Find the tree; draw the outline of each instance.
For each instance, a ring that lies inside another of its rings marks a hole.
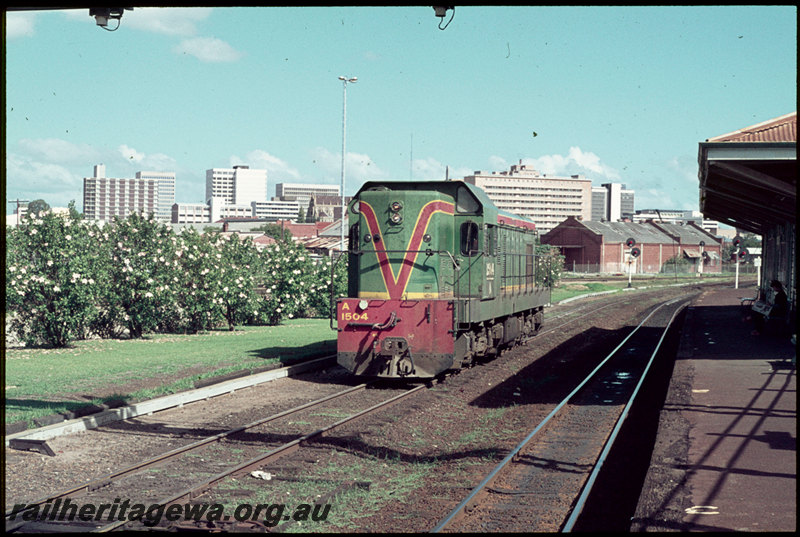
[[[75,206],[76,204],[74,199],[69,202],[68,206],[69,216],[75,220],[79,220],[83,218],[83,214],[78,212]]]
[[[42,199],[38,199],[31,201],[28,205],[28,215],[40,215],[50,210],[51,208],[49,204]]]
[[[292,233],[280,224],[272,223],[267,223],[263,225],[252,229],[254,231],[262,231],[266,235],[278,240],[276,241],[292,242]]]
[[[300,208],[298,212],[297,220],[296,218],[297,223],[305,223],[305,217],[304,212],[302,208]]]

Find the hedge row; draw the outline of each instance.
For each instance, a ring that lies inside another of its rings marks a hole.
[[[136,339],[149,332],[190,333],[222,326],[232,327],[243,324],[279,324],[283,318],[297,316],[328,316],[331,285],[339,296],[345,292],[345,262],[338,263],[336,277],[331,280],[331,260],[312,258],[301,245],[280,241],[259,251],[249,238],[242,240],[235,234],[228,237],[213,232],[200,234],[193,230],[176,233],[160,222],[134,214],[101,227],[72,211],[67,215],[48,213],[31,215],[16,228],[7,228],[6,308],[11,328],[26,345],[67,346],[73,341],[90,337],[115,338],[125,334]]]

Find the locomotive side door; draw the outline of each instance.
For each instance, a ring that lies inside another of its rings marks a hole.
[[[499,285],[497,260],[498,240],[498,227],[487,223],[484,236],[484,281],[482,298],[486,299],[495,298],[497,295]]]
[[[456,295],[463,298],[473,298],[482,296],[484,275],[482,271],[478,269],[480,265],[482,236],[477,218],[471,217],[456,218],[457,233],[456,252],[456,257],[459,267],[456,285]]]

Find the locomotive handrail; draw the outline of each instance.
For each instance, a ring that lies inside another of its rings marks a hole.
[[[329,308],[330,312],[330,317],[329,321],[331,330],[338,330],[338,328],[334,328],[334,320],[336,316],[336,310],[334,296],[334,291],[335,287],[334,283],[335,279],[335,268],[339,261],[345,256],[345,252],[340,252],[340,255],[331,263],[330,294]]]
[[[448,250],[434,250],[430,249],[420,250],[376,250],[357,250],[349,252],[355,255],[361,255],[368,252],[381,253],[426,253],[427,255],[440,254],[447,254],[456,270],[459,270],[459,264]]]

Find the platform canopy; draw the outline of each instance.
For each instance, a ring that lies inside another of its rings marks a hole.
[[[796,187],[797,183],[796,150],[796,132],[797,116],[796,112],[727,134],[711,138],[699,144],[700,210],[706,218],[713,219],[740,229],[762,235],[773,226],[796,221]]]

